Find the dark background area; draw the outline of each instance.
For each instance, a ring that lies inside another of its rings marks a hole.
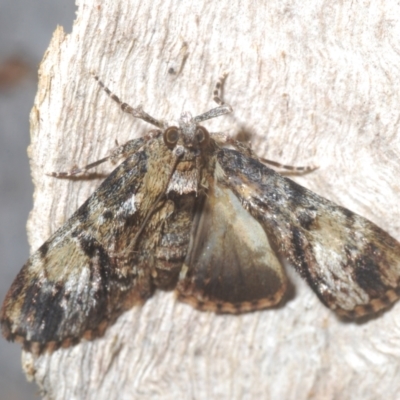
[[[24,0],[0,0],[0,255],[0,302],[2,302],[9,286],[29,255],[26,231],[26,223],[32,204],[33,186],[30,177],[27,149],[30,140],[29,129],[29,116],[37,89],[37,73],[40,62],[57,25],[61,25],[67,33],[71,32],[76,9],[74,0],[36,0],[31,2]],[[0,400],[34,399],[40,397],[36,384],[28,383],[22,371],[20,345],[9,343],[0,338]]]

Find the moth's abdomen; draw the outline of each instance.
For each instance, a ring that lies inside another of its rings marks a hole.
[[[171,289],[175,287],[180,271],[188,250],[190,239],[191,229],[193,222],[194,210],[197,202],[202,201],[193,193],[187,195],[172,197],[164,206],[158,214],[169,215],[162,222],[162,227],[154,253],[152,254],[154,264],[152,270],[152,276],[155,286],[162,289]]]

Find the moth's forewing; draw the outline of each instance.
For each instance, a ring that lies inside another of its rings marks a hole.
[[[113,322],[120,313],[137,301],[143,300],[151,294],[150,271],[139,267],[134,249],[129,247],[146,214],[146,204],[142,198],[155,197],[160,193],[143,193],[143,181],[149,166],[149,150],[145,149],[136,153],[118,166],[93,194],[61,228],[36,252],[32,255],[13,283],[4,301],[1,312],[1,322],[3,334],[7,339],[23,341],[28,345],[33,342],[41,344],[52,342],[59,344],[78,341],[82,336],[93,337],[100,335],[109,324]]]
[[[180,280],[177,287],[179,298],[201,309],[225,312],[243,312],[271,306],[278,303],[284,294],[286,287],[286,277],[281,265],[270,245],[268,238],[258,221],[247,212],[230,189],[222,186],[215,182],[214,186],[209,188],[203,207],[199,208],[193,231],[188,253],[181,273]]]
[[[309,190],[278,174],[256,160],[234,150],[224,149],[217,154],[218,162],[224,172],[226,184],[261,225],[282,255],[288,259],[326,305],[340,314],[352,317],[358,317],[375,312],[391,304],[400,297],[400,243],[370,221],[317,195]]]

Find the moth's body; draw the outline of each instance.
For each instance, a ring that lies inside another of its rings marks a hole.
[[[91,338],[98,336],[125,310],[151,296],[155,289],[176,289],[179,298],[203,310],[235,313],[256,310],[278,304],[287,289],[286,277],[280,261],[285,257],[307,281],[323,303],[343,316],[357,317],[378,311],[396,301],[400,295],[400,244],[373,223],[315,194],[268,168],[246,148],[232,140],[229,147],[207,132],[200,122],[230,112],[230,106],[222,105],[194,118],[187,113],[182,114],[178,126],[165,126],[139,109],[134,109],[122,102],[105,87],[106,92],[126,111],[158,127],[142,138],[130,141],[114,154],[127,157],[77,211],[28,261],[22,269],[8,292],[1,311],[2,330],[6,339],[22,341],[28,349],[38,351],[78,342],[82,337]]]

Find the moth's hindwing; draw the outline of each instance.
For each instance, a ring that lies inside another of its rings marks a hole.
[[[349,317],[358,317],[375,312],[390,305],[400,297],[400,244],[388,234],[370,221],[317,195],[287,178],[283,177],[259,162],[234,150],[222,149],[217,156],[218,163],[223,172],[221,180],[237,197],[241,203],[262,226],[277,250],[291,262],[300,274],[304,277],[323,303],[340,314]]]
[[[133,240],[145,217],[148,206],[142,202],[143,196],[149,199],[149,205],[158,193],[146,193],[143,183],[149,165],[147,151],[139,151],[122,163],[111,174],[84,204],[78,210],[38,251],[33,254],[16,278],[6,297],[1,312],[1,321],[3,334],[7,339],[23,341],[28,349],[33,345],[52,344],[56,347],[76,342],[82,337],[92,338],[102,334],[104,330],[123,311],[150,296],[152,292],[149,269],[143,266],[143,261],[131,247]]]
[[[234,313],[254,310],[271,306],[279,302],[286,289],[286,277],[281,265],[272,248],[268,238],[258,221],[251,216],[243,207],[231,189],[222,186],[215,182],[208,192],[204,206],[199,208],[195,217],[190,245],[177,288],[179,298],[200,309]]]

